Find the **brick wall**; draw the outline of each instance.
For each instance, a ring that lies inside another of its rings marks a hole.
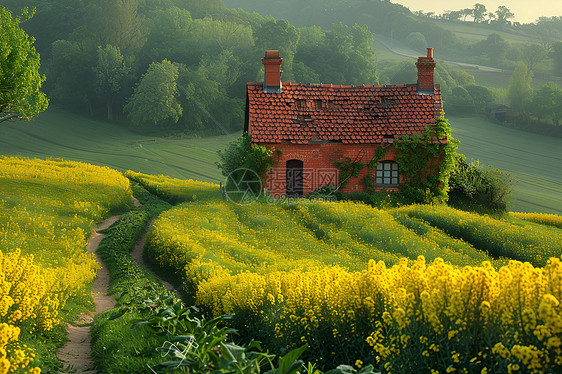
[[[307,194],[329,183],[335,186],[338,184],[338,171],[333,162],[334,159],[341,160],[348,158],[354,161],[361,161],[366,165],[374,158],[375,150],[382,144],[348,144],[334,143],[301,145],[288,143],[281,144],[261,144],[269,148],[282,151],[281,156],[274,150],[275,164],[265,177],[265,187],[270,195],[277,197],[286,195],[286,164],[288,160],[296,159],[303,162],[303,193]],[[363,191],[364,187],[361,182],[362,178],[368,173],[375,176],[376,170],[370,170],[365,166],[358,177],[349,179],[343,192]],[[381,161],[388,160],[395,160],[396,150],[390,145],[388,151]],[[400,178],[402,183],[402,175]]]

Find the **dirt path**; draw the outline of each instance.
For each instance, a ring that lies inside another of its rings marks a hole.
[[[68,337],[69,341],[58,352],[58,358],[67,365],[64,369],[70,369],[78,373],[96,374],[91,356],[91,346],[90,326],[93,320],[94,313],[88,314],[81,314],[75,322],[67,325]],[[101,313],[115,306],[115,301],[113,297],[107,295],[109,284],[109,273],[105,267],[102,267],[97,273],[93,286],[94,299],[96,307],[95,314]],[[120,216],[112,216],[106,220],[96,228],[88,240],[87,249],[89,253],[94,253],[104,236],[98,232],[107,228],[117,221]],[[103,266],[103,263],[96,253],[97,261]]]
[[[155,220],[154,219],[149,222],[145,232],[135,245],[131,254],[132,258],[142,267],[146,269],[149,269],[147,265],[144,261],[143,254],[143,250],[146,240],[147,233],[149,232],[153,225]],[[182,299],[180,293],[177,289],[175,289],[173,285],[165,281],[158,277],[158,279],[163,285],[167,290],[174,293],[178,299]]]

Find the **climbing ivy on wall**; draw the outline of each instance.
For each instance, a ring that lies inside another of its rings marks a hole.
[[[339,188],[343,189],[347,184],[348,180],[359,175],[363,167],[367,166],[368,170],[375,169],[382,158],[386,155],[388,148],[380,146],[376,150],[374,155],[370,162],[366,165],[360,160],[359,160],[361,153],[357,156],[355,160],[348,158],[344,160],[333,160],[334,163],[339,171]],[[373,191],[375,186],[373,174],[367,174],[362,178],[361,182],[365,187],[365,191]]]
[[[369,170],[372,170],[376,168],[380,161],[386,154],[389,148],[380,146],[376,149],[375,148],[375,153],[371,161],[369,162],[368,167]]]
[[[430,202],[435,199],[443,201],[447,199],[449,177],[455,165],[455,158],[458,142],[452,137],[449,122],[442,116],[433,124],[426,127],[423,134],[406,135],[397,138],[393,144],[397,151],[396,160],[400,168],[400,174],[405,177],[401,187],[402,192],[407,201],[418,202]],[[376,149],[373,159],[366,165],[357,157],[354,161],[349,158],[342,160],[332,160],[339,171],[339,187],[343,189],[350,178],[357,177],[365,165],[370,170],[375,169],[381,160],[386,154],[389,148],[380,146]],[[367,191],[373,191],[376,186],[373,175],[368,173],[361,181]]]
[[[362,161],[352,160],[349,157],[343,160],[333,160],[334,164],[338,168],[339,172],[339,188],[343,190],[347,184],[350,178],[353,178],[358,176],[361,170],[365,165]]]
[[[424,134],[406,135],[399,138],[394,142],[394,146],[397,150],[396,160],[400,167],[400,172],[406,179],[402,186],[402,191],[408,199],[417,202],[428,202],[434,199],[446,200],[447,196],[449,176],[454,167],[456,151],[459,143],[452,137],[449,122],[443,116],[434,124],[426,127]]]

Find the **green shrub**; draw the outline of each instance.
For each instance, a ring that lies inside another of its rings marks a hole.
[[[494,213],[506,211],[507,201],[512,189],[512,183],[510,175],[498,169],[490,167],[484,169],[477,163],[467,163],[462,155],[458,155],[456,161],[455,166],[449,180],[449,204],[460,209],[475,211],[481,213]]]
[[[261,176],[273,165],[274,161],[272,151],[264,146],[256,145],[252,144],[251,138],[248,134],[244,134],[228,145],[226,149],[218,152],[220,161],[217,164],[218,168],[221,169],[223,175],[226,177],[239,168],[246,168],[252,170]]]

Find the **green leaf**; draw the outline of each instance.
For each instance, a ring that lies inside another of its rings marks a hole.
[[[355,369],[351,366],[347,365],[341,365],[334,369],[330,370],[324,374],[353,374],[357,373]]]
[[[292,350],[285,355],[279,359],[279,364],[278,362],[279,368],[277,373],[282,374],[287,374],[296,373],[297,370],[303,367],[302,361],[297,361],[304,351],[308,348],[308,344],[306,344],[298,348]]]

